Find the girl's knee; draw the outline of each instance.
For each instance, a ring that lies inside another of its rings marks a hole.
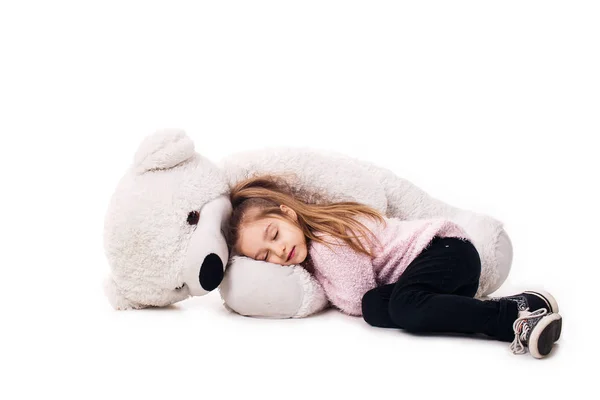
[[[387,310],[388,305],[389,304],[382,299],[380,294],[376,288],[369,291],[363,295],[362,300],[362,315],[364,320],[370,325],[375,326],[379,326],[379,315]]]
[[[379,296],[377,292],[377,288],[373,288],[375,289],[370,290],[363,295],[362,300],[362,305],[363,309],[368,308],[372,305],[379,303]]]
[[[422,310],[419,309],[419,304],[427,294],[427,293],[419,291],[405,291],[396,295],[393,301],[390,302],[388,311],[391,319],[398,327],[412,331],[418,331],[422,329],[424,322]]]

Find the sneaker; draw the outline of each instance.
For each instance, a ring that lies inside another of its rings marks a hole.
[[[525,347],[529,349],[530,354],[534,357],[539,359],[545,357],[551,352],[553,345],[559,338],[562,327],[562,317],[556,313],[549,313],[544,307],[533,312],[525,311],[519,312],[519,316],[513,324],[513,330],[515,334],[515,338],[510,346],[510,350],[515,354],[523,354],[526,352]]]
[[[491,300],[496,300],[504,299],[512,301],[516,303],[519,311],[527,311],[534,312],[541,309],[546,309],[548,313],[558,313],[559,309],[558,305],[554,297],[549,293],[542,291],[526,291],[515,295],[495,298],[491,298]]]

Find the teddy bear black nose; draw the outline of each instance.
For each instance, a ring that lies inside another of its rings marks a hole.
[[[211,253],[205,257],[200,270],[199,277],[200,284],[204,290],[211,291],[218,287],[221,282],[223,278],[224,274],[223,264],[220,257],[213,253]]]

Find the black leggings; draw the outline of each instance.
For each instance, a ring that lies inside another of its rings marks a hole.
[[[436,237],[430,244],[407,268],[396,283],[378,287],[367,292],[362,298],[362,314],[366,322],[373,326],[388,328],[400,328],[414,332],[482,333],[501,341],[511,341],[515,338],[512,326],[518,315],[517,304],[508,300],[492,301],[484,301],[473,298],[478,288],[481,266],[480,258],[476,249],[470,242],[455,238],[442,238]]]

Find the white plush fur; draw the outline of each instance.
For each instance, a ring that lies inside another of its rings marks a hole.
[[[512,248],[500,222],[490,217],[455,208],[431,197],[421,190],[392,172],[370,163],[338,154],[310,149],[272,149],[236,154],[226,158],[217,166],[193,151],[193,142],[181,131],[162,131],[150,136],[142,143],[131,168],[117,187],[106,218],[105,243],[111,271],[105,288],[112,305],[120,309],[168,305],[192,295],[206,294],[196,280],[202,259],[212,251],[227,263],[228,255],[220,229],[231,211],[226,196],[230,186],[251,175],[270,173],[286,176],[295,188],[316,194],[315,201],[355,200],[372,206],[388,216],[413,219],[445,216],[462,225],[473,240],[482,258],[483,272],[477,296],[482,296],[496,289],[506,279],[512,258]],[[307,316],[328,306],[328,302],[319,284],[301,266],[285,267],[235,256],[229,262],[220,291],[226,307],[244,315],[279,318]],[[191,210],[200,210],[200,219],[197,229],[191,229],[185,220]],[[187,284],[183,290],[174,290],[183,283]]]
[[[261,261],[256,261],[246,257],[233,256],[223,282],[220,287],[220,292],[223,299],[227,299],[226,307],[247,316],[251,316],[275,318],[304,317],[321,310],[327,306],[328,302],[323,291],[318,283],[306,270],[299,266],[284,267]]]
[[[221,221],[230,215],[231,207],[226,195],[229,191],[223,172],[212,163],[195,152],[193,143],[182,131],[170,130],[155,133],[142,142],[131,166],[119,183],[112,197],[105,219],[104,241],[106,253],[111,269],[105,285],[106,293],[112,305],[118,309],[140,308],[150,306],[165,306],[182,300],[192,295],[201,295],[206,293],[198,283],[199,270],[205,256],[210,253],[218,254],[226,266],[228,258],[227,246],[221,234]],[[197,227],[190,226],[187,221],[189,211],[201,212],[200,222]],[[193,241],[204,246],[189,247]],[[185,283],[184,288],[176,290]]]

